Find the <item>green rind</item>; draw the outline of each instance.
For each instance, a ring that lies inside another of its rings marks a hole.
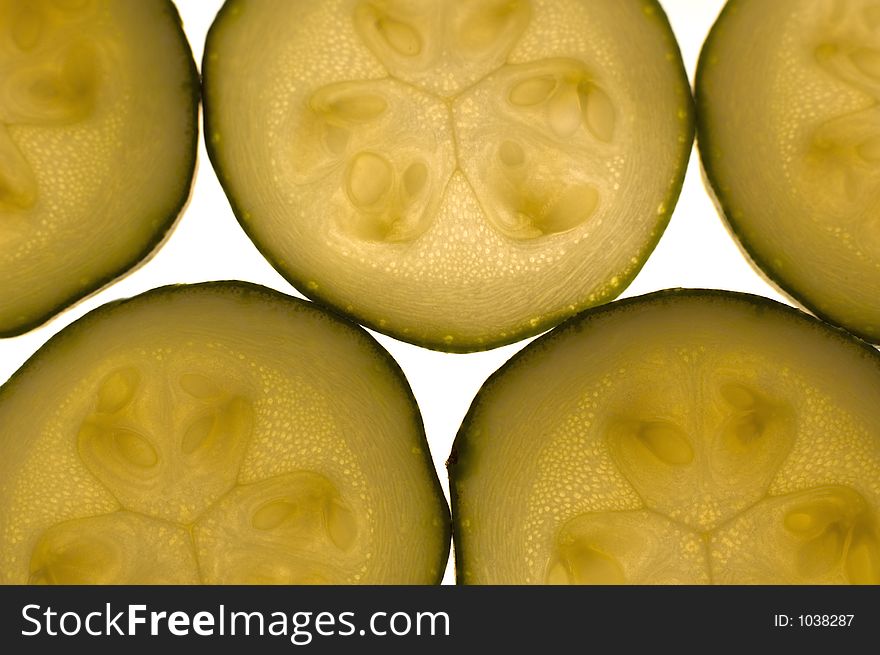
[[[94,283],[72,293],[66,299],[38,317],[28,322],[16,324],[9,327],[0,325],[0,338],[15,337],[39,327],[79,302],[95,294],[129,274],[148,261],[160,248],[171,234],[188,203],[196,171],[199,136],[199,112],[201,93],[201,86],[199,74],[191,47],[186,37],[180,15],[172,0],[159,0],[165,5],[164,10],[171,20],[184,52],[188,70],[186,83],[183,87],[189,92],[192,133],[188,144],[189,160],[186,167],[188,172],[178,191],[173,194],[174,199],[169,208],[158,213],[165,217],[159,223],[152,238],[125,264],[98,278]]]
[[[748,239],[744,230],[739,230],[732,216],[732,203],[715,182],[719,178],[711,157],[712,145],[711,130],[707,122],[707,108],[709,104],[702,90],[710,56],[714,47],[714,42],[720,32],[724,27],[725,17],[737,10],[744,0],[728,0],[714,23],[701,49],[695,76],[696,142],[705,186],[725,226],[754,270],[769,284],[800,307],[826,322],[844,327],[850,333],[868,342],[879,343],[878,338],[850,326],[846,326],[822,311],[798,290],[799,283],[794,282],[785,274],[777,271],[772,273],[773,269],[768,261],[760,255],[755,242]]]
[[[411,410],[410,416],[426,469],[427,477],[431,480],[437,515],[443,518],[442,533],[443,549],[438,559],[436,585],[441,582],[450,550],[451,528],[450,512],[444,497],[441,485],[432,461],[422,418],[415,397],[402,369],[386,349],[361,327],[313,303],[253,283],[234,280],[225,280],[190,284],[174,284],[153,289],[139,295],[110,302],[91,311],[53,336],[14,373],[0,388],[0,405],[8,394],[13,393],[20,379],[30,371],[42,365],[44,359],[51,359],[53,353],[64,348],[68,339],[88,330],[96,322],[103,320],[105,316],[116,312],[133,302],[159,301],[168,294],[201,293],[230,294],[260,298],[288,306],[289,311],[311,313],[335,322],[340,330],[345,330],[383,363],[405,395]]]
[[[749,307],[756,313],[776,312],[848,347],[856,347],[866,359],[872,362],[880,375],[880,351],[844,329],[820,320],[798,309],[761,296],[739,292],[709,289],[674,288],[628,298],[593,308],[571,317],[518,352],[487,378],[479,390],[467,412],[458,431],[446,463],[449,479],[456,576],[456,584],[470,584],[464,577],[464,563],[466,556],[460,539],[456,536],[462,532],[458,514],[460,499],[459,481],[467,476],[473,463],[472,439],[469,435],[473,423],[481,412],[485,397],[497,386],[503,385],[506,372],[529,366],[529,361],[554,346],[554,342],[570,332],[579,332],[588,327],[592,320],[624,310],[633,305],[662,304],[681,299],[693,299],[733,301]]]
[[[212,133],[211,104],[213,74],[211,56],[216,47],[215,42],[225,23],[234,19],[232,7],[242,4],[241,0],[225,0],[210,28],[206,39],[202,67],[204,115],[203,119],[207,153],[236,218],[242,228],[257,249],[276,271],[303,295],[330,308],[341,316],[355,321],[368,328],[402,341],[433,350],[459,354],[484,351],[518,342],[546,331],[572,315],[584,310],[612,300],[625,290],[644,266],[665,231],[680,194],[695,135],[695,113],[692,93],[678,44],[666,15],[658,0],[645,0],[647,6],[653,7],[652,15],[656,18],[670,45],[678,55],[679,75],[677,92],[684,97],[687,115],[681,121],[684,127],[684,139],[678,154],[677,178],[665,199],[666,211],[658,216],[653,239],[645,244],[643,251],[637,256],[638,262],[627,275],[620,275],[620,285],[592,303],[587,300],[574,304],[574,309],[565,309],[539,317],[535,322],[509,331],[506,336],[487,341],[444,341],[445,334],[420,337],[345,310],[346,302],[308,286],[306,279],[300,277],[283,265],[273,254],[270,246],[260,241],[249,225],[243,210],[233,194],[232,185],[222,163],[221,150],[210,137]]]

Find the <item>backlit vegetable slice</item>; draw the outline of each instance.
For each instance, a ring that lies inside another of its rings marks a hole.
[[[195,164],[199,83],[193,59],[173,4],[166,0],[0,0],[0,336],[16,335],[33,328],[141,262],[165,236],[187,199]]]
[[[435,583],[443,575],[449,543],[448,512],[428,450],[418,409],[402,373],[387,353],[362,330],[307,303],[246,283],[225,282],[164,288],[100,308],[58,334],[0,389],[0,583],[67,584],[272,584]]]
[[[580,314],[528,346],[485,383],[465,419],[449,460],[458,582],[472,584],[709,584],[880,584],[880,354],[865,343],[789,307],[755,296],[718,291],[676,290],[625,300]]]
[[[679,192],[692,140],[692,100],[677,45],[660,7],[654,0],[307,0],[295,2],[231,0],[224,5],[209,33],[204,64],[207,138],[210,155],[239,221],[266,257],[297,288],[380,331],[423,346],[450,351],[483,350],[539,333],[580,309],[605,302],[622,291],[644,263],[664,229]]]
[[[699,145],[703,164],[728,223],[759,268],[814,313],[868,340],[880,343],[880,82],[880,2],[873,0],[774,1],[730,0],[703,47],[697,78]]]

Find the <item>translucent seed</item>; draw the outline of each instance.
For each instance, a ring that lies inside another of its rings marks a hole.
[[[694,457],[694,452],[684,432],[676,426],[661,422],[652,422],[641,425],[636,434],[638,440],[654,455],[666,464],[678,466],[690,464]]]
[[[324,141],[328,149],[333,153],[338,155],[344,152],[348,144],[350,137],[350,133],[347,129],[334,125],[329,124],[325,126]]]
[[[549,568],[545,577],[545,583],[549,585],[567,585],[571,584],[568,572],[566,568],[562,562],[556,560]]]
[[[721,386],[721,394],[725,401],[737,409],[745,410],[753,408],[756,403],[756,397],[754,393],[746,387],[742,385],[734,383],[729,383]]]
[[[98,389],[96,408],[98,412],[111,414],[119,411],[130,403],[140,383],[140,374],[135,367],[125,367],[113,372],[104,379]]]
[[[357,535],[357,524],[352,512],[338,500],[331,500],[326,511],[326,524],[329,536],[331,540],[339,549],[344,550],[350,549],[354,542]]]
[[[218,385],[212,379],[200,374],[189,373],[181,375],[179,382],[181,388],[190,395],[196,398],[203,399],[211,398],[219,396],[221,391]]]
[[[538,226],[545,234],[562,232],[573,228],[582,223],[594,213],[598,205],[599,197],[597,189],[590,185],[579,185],[570,187],[563,192],[557,201],[547,213]]]
[[[376,118],[387,110],[387,101],[380,95],[364,93],[362,94],[354,94],[340,98],[334,101],[329,109],[329,113],[344,120],[355,122],[365,122]]]
[[[490,48],[498,42],[500,36],[508,29],[515,14],[521,7],[521,3],[507,0],[479,3],[477,9],[471,13],[463,23],[460,32],[460,40],[466,47],[476,50],[485,50]]]
[[[576,88],[571,85],[565,85],[550,98],[547,104],[547,117],[549,125],[555,134],[561,138],[568,138],[577,131],[582,123],[582,113],[579,96]]]
[[[252,517],[251,522],[254,528],[265,531],[276,529],[284,523],[297,516],[300,512],[299,506],[295,503],[283,499],[268,502],[259,507]]]
[[[786,529],[792,532],[811,532],[815,530],[816,524],[815,518],[810,512],[800,511],[792,511],[787,514],[784,519],[784,525]]]
[[[614,107],[606,92],[591,84],[587,89],[581,92],[581,104],[583,108],[583,120],[594,137],[603,142],[611,142],[614,132],[616,119]]]
[[[419,55],[422,49],[422,41],[417,31],[411,26],[403,22],[387,17],[381,17],[374,23],[379,34],[388,46],[400,55],[406,57],[413,57]]]
[[[556,87],[556,80],[551,76],[540,76],[531,78],[520,82],[511,88],[508,97],[511,103],[518,106],[531,106],[545,101]]]
[[[192,422],[185,430],[181,443],[181,450],[186,454],[191,454],[209,443],[216,421],[216,416],[212,414],[201,417]]]
[[[850,584],[865,585],[880,585],[880,544],[874,534],[864,530],[857,530],[854,534],[846,556],[845,571]]]
[[[825,575],[841,562],[845,540],[845,535],[836,524],[832,524],[822,533],[801,546],[798,552],[797,564],[800,574],[809,577],[813,577]]]
[[[65,534],[59,537],[45,537],[39,542],[31,558],[28,584],[41,585],[70,585],[93,584],[102,582],[108,571],[116,568],[114,560],[120,555],[101,541],[91,540],[85,535],[80,535],[76,540],[68,539]]]
[[[424,187],[428,177],[428,170],[426,164],[417,162],[410,165],[404,173],[403,178],[404,189],[410,197],[416,196]]]
[[[500,145],[498,153],[499,158],[504,165],[510,167],[515,167],[521,165],[525,160],[525,154],[521,146],[514,141],[506,140]]]
[[[348,172],[348,195],[354,204],[361,207],[368,207],[379,201],[391,188],[393,171],[389,163],[382,157],[376,154],[368,152],[360,152],[353,160]]]
[[[580,546],[571,549],[565,555],[572,583],[582,585],[617,585],[625,583],[626,579],[620,564],[614,557],[590,546]]]
[[[149,468],[156,465],[158,461],[158,456],[154,448],[145,437],[132,430],[124,429],[116,429],[113,434],[113,442],[118,452],[126,461],[135,466],[143,468]]]

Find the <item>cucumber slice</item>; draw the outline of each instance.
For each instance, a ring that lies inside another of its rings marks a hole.
[[[187,200],[195,166],[199,91],[198,74],[174,5],[166,0],[0,0],[0,281],[0,337],[20,334],[41,324],[77,300],[97,290],[144,259],[166,235]]]
[[[615,298],[637,273],[664,230],[679,192],[693,137],[691,94],[676,43],[664,14],[655,0],[331,0],[287,2],[229,0],[209,32],[203,68],[208,152],[240,223],[266,257],[299,290],[381,332],[428,348],[461,352],[487,349],[537,334],[579,310]]]
[[[97,309],[53,337],[0,391],[0,583],[71,584],[191,584],[436,583],[443,574],[449,546],[449,516],[427,445],[418,408],[403,375],[388,353],[361,329],[309,304],[248,283],[225,282],[163,288]]]
[[[880,82],[880,4],[875,0],[839,0],[832,2],[730,0],[715,25],[702,51],[697,77],[699,150],[705,170],[727,222],[757,266],[785,291],[816,314],[868,340],[880,343]]]
[[[468,584],[857,583],[880,583],[880,354],[871,347],[796,310],[760,297],[717,291],[673,290],[622,301],[579,315],[533,343],[492,376],[475,399],[456,440],[449,461],[458,580]]]

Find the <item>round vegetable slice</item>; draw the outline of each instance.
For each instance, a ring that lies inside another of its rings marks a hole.
[[[880,107],[880,6],[877,0],[797,1],[730,0],[715,25],[702,51],[697,77],[699,147],[702,161],[727,222],[759,268],[812,312],[870,341],[880,342]]]
[[[173,4],[166,0],[0,0],[0,281],[0,336],[12,336],[29,330],[133,267],[151,252],[166,235],[188,198],[196,157],[199,81],[192,55]]]
[[[605,302],[621,292],[642,266],[664,229],[679,192],[692,141],[692,99],[678,48],[662,10],[654,0],[423,0],[308,0],[289,2],[229,0],[209,31],[204,62],[206,133],[210,157],[241,224],[267,258],[297,288],[377,330],[409,342],[446,351],[484,350],[541,332],[580,309]]]
[[[525,348],[487,381],[474,401],[455,442],[449,462],[458,581],[465,583],[572,584],[715,584],[880,583],[880,354],[870,346],[791,308],[760,297],[717,291],[673,290],[626,300],[580,314]]]
[[[361,329],[307,303],[246,283],[225,282],[160,289],[97,309],[52,338],[0,391],[0,582],[46,584],[192,584],[436,583],[441,578],[450,546],[448,512],[429,453],[418,408],[401,371],[387,353]]]

